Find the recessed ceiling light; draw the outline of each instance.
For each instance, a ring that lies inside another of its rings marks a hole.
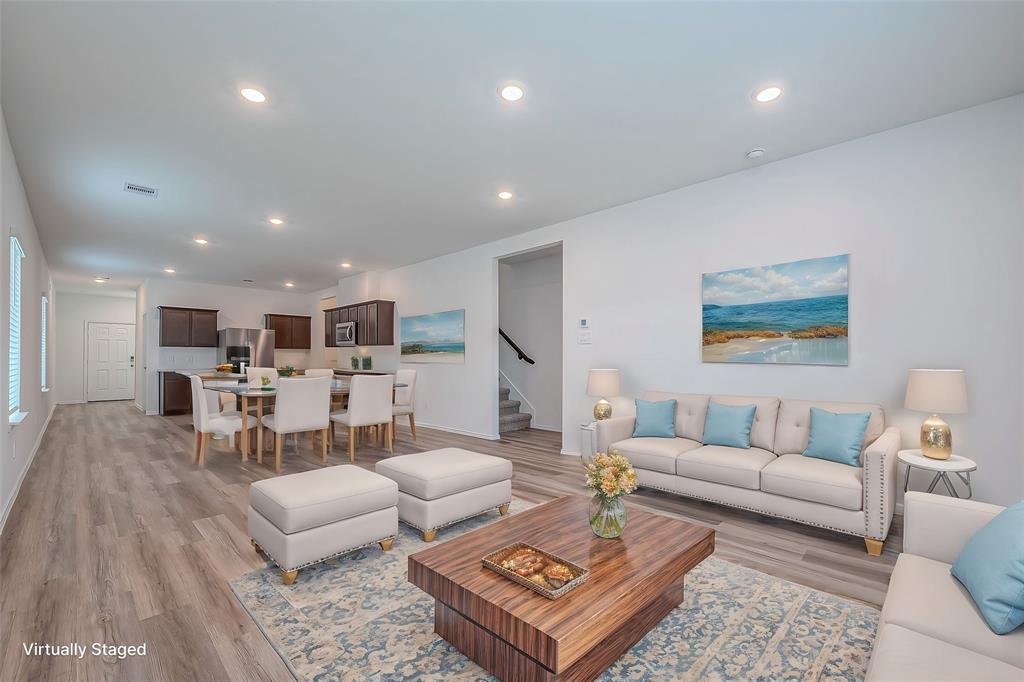
[[[508,200],[512,198],[513,194],[511,192],[507,191],[500,191],[497,196],[501,199],[504,200]]]
[[[290,288],[295,286],[293,282],[285,282],[284,285],[285,287],[289,287]]]
[[[272,224],[272,225],[279,226],[284,224],[283,220],[279,218],[270,218],[268,222]]]
[[[343,268],[349,268],[351,267],[351,263],[347,262],[343,262],[339,265]]]
[[[756,160],[761,158],[765,155],[765,150],[761,148],[755,148],[747,152],[746,158],[752,160]]]
[[[164,270],[163,271],[168,274],[173,274],[177,271],[173,268],[164,268]]]
[[[525,93],[521,86],[514,84],[505,84],[499,88],[499,94],[503,100],[514,102],[522,99]]]
[[[767,103],[775,100],[780,97],[782,93],[782,88],[775,86],[770,86],[760,90],[754,95],[755,100],[761,103]]]
[[[254,282],[254,280],[250,279],[244,279],[241,281],[245,284],[253,284]]]
[[[208,244],[208,240],[204,238],[198,237],[194,239],[194,242],[200,245],[204,245]]]
[[[258,90],[251,88],[244,88],[240,90],[240,94],[247,100],[254,103],[262,103],[266,101],[266,96]]]
[[[94,282],[100,284],[102,284],[109,280],[109,277],[98,276],[94,278]]]

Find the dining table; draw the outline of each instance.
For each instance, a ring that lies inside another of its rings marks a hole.
[[[256,451],[261,458],[263,450],[263,436],[262,419],[264,412],[264,400],[275,397],[277,392],[274,387],[250,387],[247,381],[243,380],[223,379],[207,379],[202,382],[205,389],[236,395],[241,401],[241,415],[248,415],[250,401],[255,401],[257,422],[256,435]],[[347,397],[351,389],[351,378],[335,378],[331,380],[330,394],[332,403],[335,398]],[[240,448],[242,452],[242,461],[248,461],[250,441],[249,430],[242,428],[240,439]],[[402,383],[394,383],[394,389],[405,388],[409,385]]]

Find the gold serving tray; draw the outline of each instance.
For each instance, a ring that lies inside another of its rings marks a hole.
[[[483,566],[550,599],[555,599],[562,596],[587,581],[590,574],[590,570],[523,542],[517,542],[502,548],[482,558]],[[520,549],[530,549],[549,561],[561,564],[567,567],[574,576],[558,588],[552,588],[546,581],[542,584],[502,567],[501,563],[509,556]]]

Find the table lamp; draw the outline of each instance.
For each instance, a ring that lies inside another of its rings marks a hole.
[[[910,369],[909,373],[905,399],[905,408],[911,410],[932,413],[922,424],[920,435],[921,452],[928,457],[941,460],[949,459],[952,452],[952,437],[948,424],[940,418],[938,413],[958,414],[967,412],[967,400],[965,371],[957,369]]]
[[[588,375],[587,394],[592,397],[598,397],[599,399],[594,408],[594,417],[598,420],[604,420],[612,417],[612,407],[607,398],[619,395],[620,388],[619,375],[619,369],[590,369]]]

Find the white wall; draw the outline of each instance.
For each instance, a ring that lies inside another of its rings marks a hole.
[[[536,362],[532,366],[518,359],[517,353],[506,343],[499,343],[499,366],[511,383],[534,407],[533,426],[558,431],[562,429],[562,258],[560,252],[524,261],[502,262],[499,266],[499,325]]]
[[[211,368],[216,364],[217,350],[213,348],[159,348],[158,306],[176,306],[218,309],[218,329],[231,327],[260,328],[264,326],[263,314],[269,313],[307,315],[315,318],[311,329],[312,341],[310,350],[276,350],[275,366],[292,365],[297,368],[307,368],[315,356],[318,364],[324,356],[322,324],[319,302],[324,295],[330,295],[333,289],[312,293],[298,293],[187,282],[171,278],[146,280],[137,291],[139,323],[136,336],[145,338],[139,356],[145,367],[141,390],[136,396],[145,395],[144,409],[150,414],[158,411],[158,390],[157,371],[161,369],[194,369]],[[316,317],[321,317],[318,335]]]
[[[0,214],[3,224],[3,247],[0,251],[0,280],[3,284],[2,319],[4,350],[2,354],[4,395],[8,393],[8,373],[10,277],[10,250],[8,237],[11,233],[18,238],[25,255],[22,263],[21,356],[21,383],[20,410],[29,414],[22,423],[12,428],[0,426],[0,528],[5,523],[18,490],[35,454],[53,410],[53,390],[43,392],[41,362],[41,297],[46,293],[50,302],[47,329],[53,330],[54,297],[48,267],[25,194],[4,119],[0,113],[0,127],[2,131],[2,151],[0,157]],[[53,334],[51,330],[48,334],[48,384],[53,382]]]
[[[55,320],[54,390],[56,403],[78,403],[86,401],[86,326],[88,322],[99,322],[132,324],[136,322],[136,297],[85,294],[59,291],[56,293]]]
[[[497,257],[560,241],[563,245],[563,336],[566,340],[563,375],[563,448],[578,452],[578,423],[587,420],[594,401],[585,395],[585,374],[590,367],[619,367],[623,374],[623,392],[629,397],[649,388],[881,402],[912,448],[922,416],[901,410],[908,367],[963,367],[969,376],[971,413],[950,418],[958,450],[978,460],[975,493],[981,499],[1009,504],[1024,494],[1024,459],[1019,448],[1024,370],[1021,353],[1024,229],[1022,160],[1024,156],[1024,96],[1016,96],[763,166],[436,259],[379,274],[379,295],[397,301],[400,316],[466,307],[466,365],[419,365],[417,421],[497,437]],[[850,361],[848,367],[703,364],[700,360],[700,273],[849,252],[850,256]],[[593,345],[575,345],[575,319],[592,319]]]

